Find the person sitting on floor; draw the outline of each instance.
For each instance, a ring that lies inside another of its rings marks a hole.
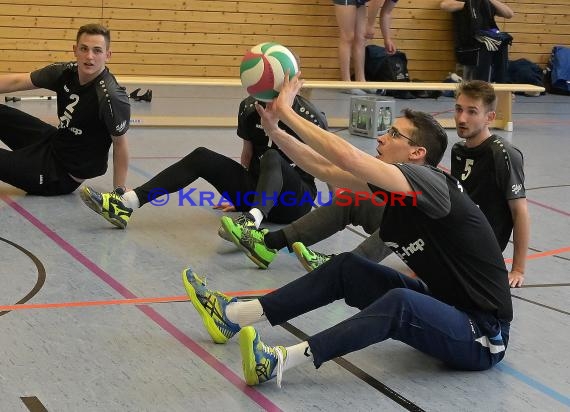
[[[317,269],[258,299],[242,302],[206,287],[204,280],[188,267],[182,273],[183,282],[190,299],[215,343],[225,343],[238,332],[245,384],[256,385],[276,377],[279,385],[285,371],[305,362],[312,362],[317,369],[325,362],[390,338],[401,341],[459,370],[486,370],[502,360],[506,351],[513,312],[507,272],[496,237],[486,217],[465,192],[456,179],[426,162],[426,155],[440,159],[447,145],[447,135],[434,118],[425,113],[408,111],[405,117],[396,119],[393,126],[399,133],[379,140],[377,158],[363,152],[341,138],[316,127],[289,109],[291,100],[302,85],[298,74],[290,81],[286,80],[279,96],[264,109],[258,106],[263,126],[270,138],[296,162],[320,179],[336,186],[373,193],[406,194],[402,202],[387,203],[380,228],[384,241],[417,275],[417,280],[395,270],[349,253],[338,255]],[[263,321],[277,325],[340,299],[360,310],[352,316],[294,346],[268,345],[262,341],[258,332],[250,325]],[[300,142],[278,126],[278,120],[287,125],[314,151],[308,152]],[[322,161],[315,162],[314,152],[322,155]]]

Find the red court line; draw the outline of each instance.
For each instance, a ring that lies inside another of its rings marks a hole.
[[[550,210],[564,215],[566,216],[570,216],[570,213],[553,207],[539,202],[533,200],[527,199],[528,203],[536,205]]]
[[[246,385],[243,379],[225,365],[156,311],[148,306],[144,305],[135,306],[159,326],[191,351],[222,376],[236,388],[265,410],[274,411],[282,410],[268,398],[257,390]],[[81,264],[125,298],[132,299],[137,299],[138,297],[79,251],[24,208],[8,196],[0,194],[0,198],[14,210]]]
[[[139,305],[155,303],[161,303],[187,301],[189,300],[187,295],[179,295],[181,296],[159,297],[138,298],[116,299],[111,300],[89,301],[61,302],[53,303],[22,304],[14,305],[8,305],[0,306],[0,311],[8,311],[30,309],[49,309],[58,308],[81,307],[120,305],[130,304]],[[263,289],[259,290],[248,290],[223,292],[230,296],[260,296],[271,292],[275,289]],[[561,248],[542,252],[529,255],[525,258],[528,260],[551,256],[568,252],[570,252],[570,247]],[[505,258],[505,263],[512,263],[512,258]],[[416,278],[415,274],[411,273],[410,276]]]
[[[527,255],[526,260],[538,259],[539,258],[544,257],[551,256],[568,252],[570,252],[570,247],[563,247],[565,248],[561,248],[553,250],[545,251],[529,255]],[[512,263],[513,258],[506,258],[504,263]]]
[[[0,311],[7,311],[27,309],[49,309],[56,308],[79,307],[102,306],[132,304],[138,305],[143,304],[172,302],[189,301],[188,295],[181,295],[179,296],[159,297],[139,298],[117,299],[108,300],[90,301],[61,302],[53,303],[21,304],[0,306]],[[264,289],[260,290],[222,292],[229,296],[262,296],[274,290],[272,289]]]

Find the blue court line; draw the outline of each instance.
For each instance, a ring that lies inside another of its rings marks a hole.
[[[569,407],[570,407],[570,398],[564,395],[559,393],[553,389],[528,376],[507,365],[504,361],[495,366],[495,367],[504,373],[508,374],[531,387],[532,388]],[[131,164],[128,166],[136,173],[148,178],[155,176],[138,167]]]
[[[150,179],[156,175],[151,174],[144,170],[132,164],[132,162],[129,162],[129,169],[131,169],[136,173],[148,179]]]
[[[518,371],[503,361],[494,367],[509,375],[526,384],[532,388],[563,404],[564,405],[570,407],[570,397],[564,395],[547,386],[536,380]]]

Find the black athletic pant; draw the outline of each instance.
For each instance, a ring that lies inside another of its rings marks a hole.
[[[480,80],[497,83],[506,83],[508,80],[508,44],[505,43],[501,45],[497,51],[489,51],[483,46],[480,47],[478,55],[478,62],[476,66],[467,66],[466,72],[464,76],[464,80]]]
[[[185,188],[197,179],[201,177],[214,186],[219,193],[225,196],[236,206],[236,210],[244,212],[254,207],[259,209],[269,221],[277,223],[288,223],[310,212],[315,194],[315,187],[305,182],[290,164],[274,149],[268,149],[260,159],[260,172],[259,176],[250,172],[234,160],[203,147],[199,147],[176,163],[170,166],[141,186],[134,189],[141,206],[166,193],[173,193]],[[198,193],[191,197],[197,203],[200,198]]]
[[[30,194],[48,196],[72,193],[81,184],[72,179],[54,157],[50,143],[51,136],[57,132],[57,128],[44,122],[37,118],[21,111],[4,105],[0,105],[0,139],[10,150],[0,148],[0,180],[19,188]]]

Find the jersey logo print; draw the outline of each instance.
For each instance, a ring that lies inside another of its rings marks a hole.
[[[407,263],[406,258],[412,256],[415,252],[424,252],[425,241],[419,237],[416,241],[412,242],[407,246],[401,246],[397,243],[393,242],[385,242],[385,245],[394,251],[394,252],[403,262]]]
[[[515,184],[513,185],[512,186],[512,193],[514,194],[518,194],[522,189],[522,184]]]
[[[123,121],[123,122],[116,126],[116,130],[117,132],[121,132],[125,127],[126,125],[126,121]]]

